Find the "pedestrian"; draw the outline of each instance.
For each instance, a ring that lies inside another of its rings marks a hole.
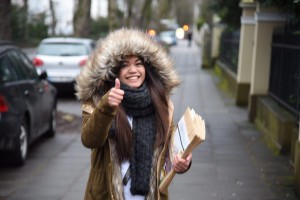
[[[190,31],[188,31],[187,35],[188,43],[188,47],[191,47],[192,43],[192,32]]]
[[[170,99],[171,90],[180,84],[178,76],[173,68],[173,62],[163,47],[152,39],[148,34],[138,30],[122,28],[111,33],[101,41],[87,61],[76,81],[76,95],[82,103],[82,112],[83,120],[81,140],[84,146],[91,149],[91,168],[85,194],[85,200],[106,200],[110,199],[125,200],[146,200],[168,199],[168,194],[161,193],[158,188],[161,175],[164,171],[168,163],[168,143],[174,129],[173,118],[173,105]],[[172,162],[173,169],[179,173],[184,173],[190,167],[192,155],[183,160],[178,154]]]

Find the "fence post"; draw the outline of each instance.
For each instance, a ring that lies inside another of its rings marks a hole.
[[[214,65],[216,60],[217,60],[219,56],[220,46],[220,40],[222,33],[225,28],[225,26],[221,24],[218,20],[214,19],[212,30],[212,34],[211,51],[212,64]],[[216,16],[215,18],[217,18]]]
[[[248,100],[250,87],[252,59],[253,51],[254,30],[255,28],[255,20],[254,16],[256,8],[256,3],[250,2],[240,2],[240,6],[243,10],[241,20],[241,29],[240,33],[239,52],[238,61],[237,80],[236,103],[236,105],[242,106],[246,106],[248,104]]]
[[[254,39],[252,61],[251,74],[250,91],[249,102],[248,106],[249,114],[249,119],[252,123],[254,121],[256,114],[256,105],[258,96],[266,96],[268,93],[269,82],[270,66],[271,49],[273,29],[277,27],[281,27],[285,25],[286,16],[281,14],[277,9],[273,8],[269,8],[263,7],[258,3],[255,15],[255,20]]]

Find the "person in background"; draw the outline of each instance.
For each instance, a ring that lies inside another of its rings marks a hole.
[[[191,47],[192,43],[192,31],[188,31],[187,35],[188,43],[188,47]]]
[[[170,99],[171,92],[180,82],[179,78],[173,67],[173,62],[163,47],[152,39],[147,33],[137,30],[122,28],[111,33],[101,41],[88,60],[76,82],[76,95],[82,103],[82,111],[83,121],[81,138],[84,146],[91,149],[91,168],[85,194],[85,200],[106,200],[110,199],[125,200],[146,200],[168,199],[168,194],[161,193],[158,188],[161,175],[164,171],[168,160],[168,146],[171,135],[174,131],[173,116],[173,105]],[[171,165],[177,173],[184,173],[190,168],[192,156],[191,153],[185,160],[177,154]]]

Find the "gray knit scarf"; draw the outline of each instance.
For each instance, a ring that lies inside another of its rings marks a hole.
[[[127,115],[133,117],[132,131],[133,133],[133,153],[130,159],[131,186],[130,190],[133,195],[146,195],[149,191],[149,187],[152,164],[152,159],[154,150],[154,146],[156,135],[155,116],[154,107],[147,87],[145,83],[139,88],[132,89],[126,85],[121,83],[121,89],[125,92],[122,104],[124,108]]]

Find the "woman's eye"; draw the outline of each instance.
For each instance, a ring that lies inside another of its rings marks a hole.
[[[140,62],[135,64],[138,66],[142,66],[144,64]]]

